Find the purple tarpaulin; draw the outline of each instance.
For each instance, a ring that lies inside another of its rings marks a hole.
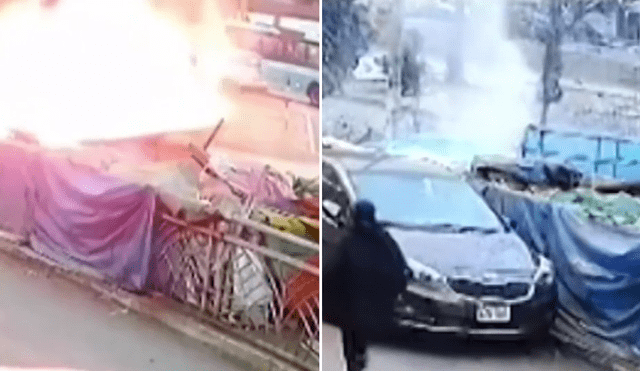
[[[124,182],[114,177],[105,175],[88,166],[74,164],[67,160],[4,144],[0,149],[0,219],[1,227],[17,233],[30,235],[34,250],[64,265],[90,267],[116,282],[125,289],[136,291],[146,290],[149,286],[148,280],[151,263],[154,257],[154,218],[157,198],[152,188]]]
[[[31,221],[28,215],[27,205],[28,179],[27,171],[29,163],[33,160],[33,154],[28,152],[22,148],[4,144],[0,144],[0,229],[19,235],[26,237],[31,224]]]

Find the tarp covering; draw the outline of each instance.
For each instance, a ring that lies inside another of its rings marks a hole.
[[[32,244],[33,249],[62,263],[73,263],[91,267],[113,279],[123,287],[140,291],[146,285],[150,259],[153,247],[153,218],[155,210],[155,198],[152,189],[132,184],[127,184],[114,178],[99,174],[90,168],[77,166],[65,161],[57,161],[44,157],[38,157],[33,164],[33,170],[29,172],[33,179],[33,191],[30,198],[33,204],[33,217],[34,225]]]
[[[0,201],[0,217],[5,228],[15,233],[31,237],[32,247],[38,252],[66,265],[89,267],[114,280],[124,288],[137,291],[146,288],[153,246],[154,230],[153,218],[155,213],[156,196],[151,188],[126,183],[113,177],[104,175],[90,167],[74,164],[64,159],[10,145],[1,145],[0,150],[0,179],[2,190]]]
[[[621,193],[610,195],[604,195],[593,191],[589,189],[580,189],[570,192],[560,192],[553,195],[549,198],[552,202],[572,204],[578,206],[579,214],[584,220],[596,220],[600,223],[616,226],[626,226],[630,228],[634,228],[640,232],[640,199],[631,196],[625,193]]]
[[[520,192],[515,192],[493,184],[478,182],[477,186],[490,206],[497,212],[517,222],[517,232],[529,246],[551,258],[555,265],[557,273],[559,304],[562,309],[580,320],[590,333],[623,346],[637,348],[640,344],[640,232],[633,230],[583,219],[573,205],[552,203]]]
[[[314,210],[314,205],[309,206],[307,201],[315,203],[306,196],[318,196],[319,187],[317,179],[304,179],[291,174],[287,177],[268,165],[257,165],[253,163],[241,163],[240,166],[232,161],[229,157],[221,153],[215,153],[209,160],[208,169],[203,169],[200,176],[200,193],[202,197],[216,203],[222,200],[237,199],[239,204],[248,194],[259,204],[295,214],[305,214],[310,209]],[[215,177],[210,175],[210,170],[214,173]],[[314,214],[318,214],[319,205]]]
[[[531,160],[494,157],[476,157],[472,163],[472,168],[476,174],[489,181],[491,174],[498,175],[498,174],[512,182],[515,182],[525,186],[529,186],[533,185],[541,187],[558,187],[564,190],[572,189],[578,187],[583,176],[579,170],[570,164],[556,163],[546,160],[541,160],[537,159]]]
[[[141,292],[158,291],[182,300],[193,299],[193,290],[201,288],[201,282],[185,280],[181,275],[185,269],[183,262],[185,252],[204,254],[202,238],[187,238],[183,237],[184,227],[164,219],[164,214],[183,220],[187,218],[190,225],[207,229],[218,225],[224,217],[219,210],[197,213],[185,211],[183,200],[174,198],[158,190],[173,177],[179,177],[181,172],[159,167],[159,172],[144,173],[139,179],[130,174],[123,179],[90,165],[75,162],[68,157],[30,146],[0,142],[0,230],[7,231],[29,239],[34,250],[71,269],[88,268],[129,291]],[[269,236],[264,245],[271,249],[305,261],[318,252]],[[267,199],[285,200],[298,211],[318,209],[318,198],[297,199],[290,186],[285,188],[288,197],[281,196],[276,185],[260,201]],[[265,306],[267,294],[263,270],[252,272],[264,286],[260,297],[256,299],[246,285],[253,283],[236,270],[236,282],[244,284],[244,288],[236,287],[236,292],[247,303]],[[288,280],[295,270],[280,262],[274,262],[281,279]],[[313,223],[304,223],[302,217],[297,225],[305,232]],[[168,192],[189,188],[169,184]],[[153,178],[153,174],[166,176],[167,182]],[[250,252],[246,256],[256,262],[254,254]],[[153,185],[142,185],[153,179]],[[198,276],[204,277],[204,272],[196,272]],[[258,202],[256,206],[260,208],[265,206]]]
[[[27,215],[28,211],[27,199],[29,186],[28,184],[29,180],[26,172],[30,162],[33,158],[32,154],[19,147],[2,144],[0,146],[0,229],[16,234],[27,237],[30,222]]]

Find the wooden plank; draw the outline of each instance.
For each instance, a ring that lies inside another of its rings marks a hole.
[[[215,138],[221,127],[224,122],[224,118],[222,118],[215,127],[213,131],[205,143],[203,147],[204,151],[206,151],[210,145],[214,138]]]
[[[196,146],[192,143],[189,143],[188,149],[191,153],[192,158],[202,167],[204,168],[208,165],[209,159],[206,153],[201,149]]]

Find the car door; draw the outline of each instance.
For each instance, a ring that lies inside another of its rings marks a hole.
[[[351,207],[347,190],[343,182],[333,164],[323,160],[322,167],[322,189],[323,193],[322,204],[323,234],[323,243],[330,245],[336,244],[344,234],[350,222],[351,214]]]

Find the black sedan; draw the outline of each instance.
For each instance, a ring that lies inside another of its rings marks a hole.
[[[376,205],[378,218],[398,244],[412,270],[412,278],[405,293],[397,301],[397,323],[402,327],[432,332],[453,333],[465,336],[499,339],[526,339],[546,334],[554,318],[557,293],[553,266],[550,260],[528,248],[513,230],[513,225],[493,212],[468,182],[466,174],[448,169],[443,165],[397,157],[342,156],[323,159],[323,241],[331,242],[326,234],[339,233],[348,221],[351,208],[356,199],[368,199]]]

